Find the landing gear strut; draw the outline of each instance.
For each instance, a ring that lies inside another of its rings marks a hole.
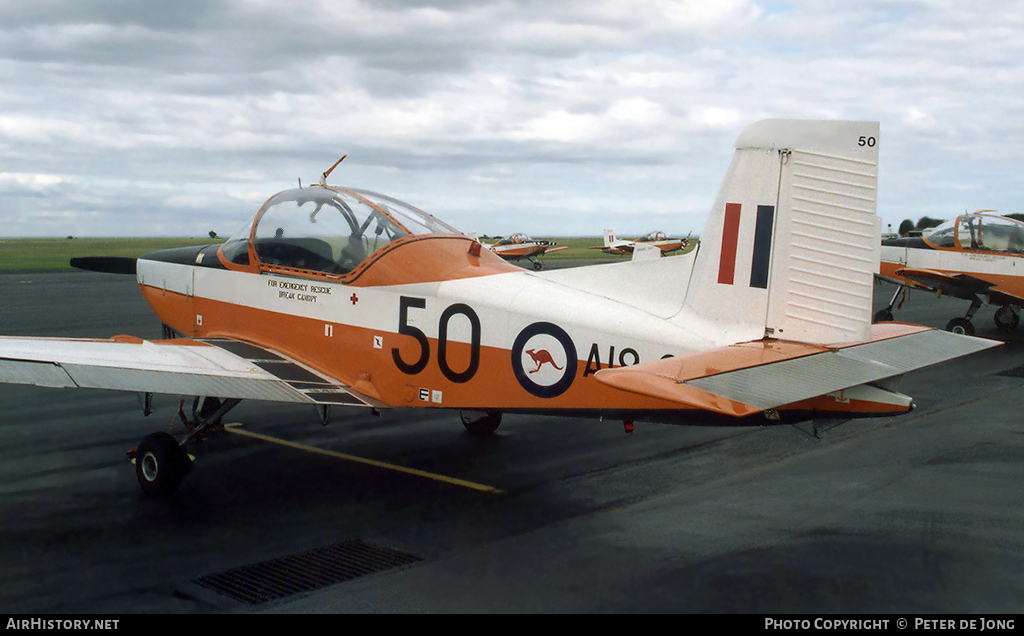
[[[147,495],[162,498],[171,496],[181,484],[185,476],[191,469],[192,462],[186,450],[188,443],[202,439],[201,435],[219,426],[223,416],[241,401],[237,399],[223,400],[216,398],[195,398],[190,419],[179,406],[178,415],[188,432],[180,442],[168,432],[155,432],[144,437],[136,448],[127,453],[135,465],[137,479],[143,492]]]
[[[890,301],[890,302],[884,309],[880,310],[873,315],[872,323],[885,322],[889,322],[894,319],[893,310],[899,296],[902,292],[905,300],[907,288],[905,285],[901,285],[897,289]],[[902,305],[902,299],[899,304]]]

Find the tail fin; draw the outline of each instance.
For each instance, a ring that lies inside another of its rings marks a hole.
[[[616,240],[613,230],[606,229],[603,230],[604,236],[604,247],[610,247]]]
[[[753,335],[816,343],[836,343],[867,339],[870,335],[873,277],[880,259],[880,223],[876,211],[879,123],[767,120],[750,125],[737,139],[734,156],[704,231],[685,300],[686,308],[722,328],[730,326]]]

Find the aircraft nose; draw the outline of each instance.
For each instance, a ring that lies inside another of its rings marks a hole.
[[[70,259],[70,265],[75,268],[84,270],[104,273],[125,274],[135,275],[136,271],[136,267],[137,259],[130,257],[78,257]]]

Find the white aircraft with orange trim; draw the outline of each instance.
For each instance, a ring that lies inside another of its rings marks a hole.
[[[604,244],[600,246],[594,246],[590,249],[600,250],[607,253],[619,255],[637,255],[635,250],[649,248],[657,248],[658,252],[648,249],[647,250],[651,256],[660,256],[680,250],[688,246],[688,238],[671,238],[663,231],[652,231],[634,240],[624,240],[616,238],[614,231],[609,229],[604,229]]]
[[[523,259],[528,260],[536,271],[542,269],[543,265],[539,258],[545,254],[568,249],[568,246],[559,246],[553,242],[545,240],[533,239],[523,233],[515,233],[510,236],[500,239],[494,243],[483,243],[484,246],[507,261],[514,262]]]
[[[147,341],[127,335],[106,340],[0,337],[0,381],[55,387],[85,387],[197,397],[180,439],[164,431],[145,436],[133,452],[138,480],[144,492],[162,497],[175,492],[189,468],[191,443],[213,432],[224,414],[241,400],[266,400],[314,405],[326,422],[332,407],[417,407],[458,411],[467,430],[493,433],[505,412],[590,417],[674,423],[746,425],[811,417],[896,414],[910,411],[913,399],[895,390],[895,377],[915,369],[995,346],[996,342],[912,325],[871,323],[873,277],[878,264],[880,224],[875,212],[879,128],[877,123],[768,120],[747,127],[736,141],[734,156],[695,253],[536,273],[510,264],[434,216],[389,197],[356,189],[321,184],[283,191],[267,200],[244,230],[223,244],[154,252],[139,258],[134,269],[141,292],[165,326],[166,339]]]
[[[972,302],[965,315],[952,318],[946,325],[946,330],[974,336],[973,316],[983,303],[998,305],[993,319],[998,329],[1005,331],[1014,330],[1019,322],[1024,300],[1024,222],[985,211],[958,216],[916,237],[905,237],[882,240],[879,278],[899,285],[888,306],[876,313],[875,321],[892,320],[897,300],[909,289],[923,289]]]

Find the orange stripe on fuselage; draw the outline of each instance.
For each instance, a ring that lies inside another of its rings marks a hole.
[[[416,358],[420,350],[413,338],[384,330],[369,329],[201,298],[192,298],[142,285],[142,293],[164,321],[193,338],[227,337],[245,341],[283,354],[311,367],[368,396],[394,407],[424,407],[481,410],[568,411],[615,410],[635,412],[650,411],[699,411],[679,403],[620,390],[597,382],[592,372],[585,376],[587,363],[580,359],[573,383],[563,394],[550,398],[538,397],[527,392],[516,380],[512,369],[510,349],[481,346],[478,372],[466,383],[454,383],[445,378],[438,364],[438,339],[429,337],[430,357],[426,368],[416,374],[403,374],[394,363],[392,348],[407,362]],[[894,405],[868,403],[857,400],[845,403],[828,396],[818,396],[777,410],[844,411],[866,413],[902,412],[907,409]],[[452,370],[459,371],[469,368],[471,351],[469,343],[448,341],[445,361]],[[912,326],[891,325],[896,335]],[[195,325],[195,313],[203,316],[203,325]],[[374,347],[374,335],[381,338],[381,348]],[[325,327],[329,324],[333,327],[329,336]]]
[[[400,407],[414,406],[481,410],[494,409],[552,410],[567,409],[681,410],[678,403],[623,392],[597,382],[591,374],[584,378],[587,360],[580,360],[574,381],[566,392],[554,398],[541,398],[528,393],[514,378],[510,350],[481,346],[479,369],[467,383],[454,383],[445,377],[438,364],[438,340],[429,337],[430,356],[428,365],[421,372],[411,375],[401,372],[394,362],[392,349],[397,348],[402,360],[414,360],[419,354],[418,344],[411,337],[384,330],[368,329],[301,316],[258,309],[197,297],[191,298],[142,285],[143,294],[163,321],[192,338],[228,337],[252,343],[288,356],[391,406]],[[470,347],[468,343],[448,341],[445,361],[452,370],[461,371],[469,367]],[[380,348],[374,348],[374,335],[382,339]],[[203,316],[201,325],[196,325],[195,314]],[[333,326],[331,335],[326,335],[328,323]]]

